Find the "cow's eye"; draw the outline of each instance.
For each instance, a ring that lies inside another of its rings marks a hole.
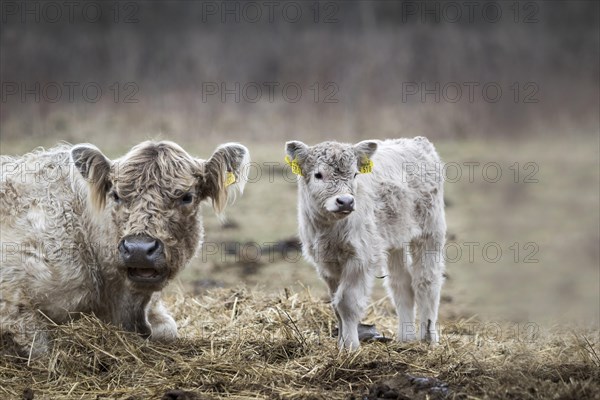
[[[120,203],[121,200],[117,193],[114,190],[110,192],[110,196],[114,202],[115,201],[116,203]]]
[[[192,193],[190,193],[188,192],[181,197],[180,200],[182,204],[190,204],[192,203],[194,198]]]
[[[315,173],[314,176],[315,178],[320,180],[321,179],[323,178],[323,175],[319,172]]]

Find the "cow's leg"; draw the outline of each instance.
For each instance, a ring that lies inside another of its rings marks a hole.
[[[118,321],[125,330],[135,332],[146,338],[153,340],[170,341],[177,338],[177,327],[175,321],[168,312],[160,298],[160,292],[150,293],[133,293],[125,291],[117,307]]]
[[[413,258],[412,271],[413,278],[412,285],[414,291],[420,319],[420,334],[421,340],[425,340],[433,343],[437,343],[439,339],[436,327],[441,288],[443,283],[444,260],[443,259],[442,249],[444,244],[443,240],[436,240],[429,235],[415,240],[411,244],[411,250]]]
[[[395,305],[399,321],[397,340],[402,342],[416,340],[415,309],[415,298],[412,283],[412,278],[408,269],[411,261],[408,252],[401,249],[398,249],[391,252],[388,257],[388,266],[387,277],[385,284],[389,295]]]
[[[135,332],[148,339],[152,333],[150,324],[148,320],[148,309],[152,294],[150,293],[133,293],[125,289],[120,294],[119,298],[115,300],[111,311],[112,315],[111,319],[114,324],[122,326],[123,329],[130,332]]]
[[[3,348],[3,352],[7,352],[16,351],[17,354],[23,357],[27,357],[36,358],[48,352],[49,342],[49,336],[47,332],[47,324],[43,317],[38,311],[31,309],[24,309],[16,304],[12,304],[6,301],[0,301],[0,342]],[[10,350],[11,346],[15,349]]]
[[[337,291],[333,300],[333,305],[339,315],[339,318],[343,327],[342,333],[338,338],[338,344],[341,349],[355,350],[359,347],[358,326],[360,319],[363,314],[368,302],[373,281],[373,276],[369,272],[367,267],[352,260],[344,266],[343,274]]]
[[[148,306],[147,318],[151,326],[151,333],[150,340],[167,341],[174,341],[178,336],[176,323],[173,317],[171,316],[160,298],[160,292],[156,292],[153,296]]]

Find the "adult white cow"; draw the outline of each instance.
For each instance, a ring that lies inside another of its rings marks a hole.
[[[359,346],[358,325],[367,304],[375,275],[382,269],[387,276],[386,285],[397,309],[399,320],[397,339],[401,341],[416,339],[415,302],[418,307],[420,318],[420,339],[434,342],[438,341],[436,326],[444,266],[442,254],[446,229],[440,159],[432,144],[424,137],[381,141],[369,140],[353,145],[327,141],[311,147],[297,140],[286,143],[286,159],[298,177],[299,199],[298,203],[299,229],[304,256],[315,265],[320,276],[328,285],[339,326],[338,343],[340,348],[355,349]]]
[[[211,198],[214,209],[219,212],[243,189],[246,181],[243,171],[249,160],[248,150],[240,144],[221,145],[207,161],[194,158],[174,142],[143,142],[133,148],[124,157],[111,161],[92,145],[61,145],[49,150],[38,150],[20,157],[1,156],[0,203],[0,343],[11,352],[38,355],[48,349],[47,319],[62,324],[81,313],[93,313],[103,320],[157,340],[170,340],[177,337],[177,325],[160,301],[160,291],[186,264],[195,253],[202,240],[203,232],[200,203]]]

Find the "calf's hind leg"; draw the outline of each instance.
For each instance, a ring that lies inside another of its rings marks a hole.
[[[443,240],[436,240],[429,235],[415,240],[411,244],[411,250],[413,258],[412,271],[412,286],[414,291],[420,319],[420,334],[421,340],[425,340],[433,343],[437,343],[439,339],[436,326],[437,320],[441,289],[443,282],[444,263],[442,249],[444,244]]]
[[[388,293],[395,305],[398,318],[398,327],[397,340],[402,342],[416,340],[415,309],[415,297],[412,285],[412,278],[408,268],[410,261],[410,255],[402,249],[391,251],[388,257],[388,266],[387,277],[385,282]]]

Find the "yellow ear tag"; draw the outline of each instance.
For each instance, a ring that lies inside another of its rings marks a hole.
[[[227,187],[235,183],[236,182],[236,178],[234,174],[232,172],[228,172],[226,177],[225,186],[226,187]]]
[[[359,172],[363,174],[366,173],[371,173],[373,168],[374,163],[373,162],[371,159],[367,158],[366,158],[362,160],[361,167],[360,166]]]
[[[299,165],[296,159],[292,160],[290,158],[287,154],[284,161],[291,167],[293,173],[300,176],[303,176],[302,173],[301,167]]]

